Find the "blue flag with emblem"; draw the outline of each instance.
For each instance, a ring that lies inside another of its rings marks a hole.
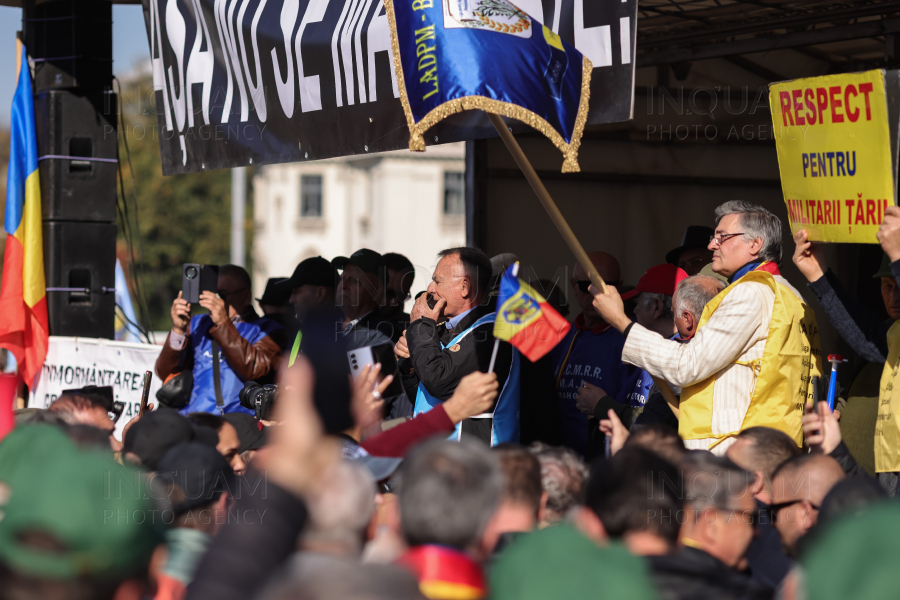
[[[592,65],[588,59],[557,35],[506,0],[384,0],[391,30],[394,61],[403,106],[410,132],[410,150],[425,151],[424,133],[442,119],[459,112],[476,109],[522,121],[547,136],[564,154],[563,172],[578,172],[577,153],[587,116]]]

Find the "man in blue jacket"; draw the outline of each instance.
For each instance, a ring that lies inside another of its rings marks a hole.
[[[623,365],[621,358],[624,337],[601,318],[591,304],[592,297],[587,291],[590,284],[587,273],[577,264],[570,282],[576,301],[583,311],[575,319],[568,334],[551,352],[554,368],[554,374],[562,439],[562,444],[590,458],[602,450],[602,435],[596,431],[596,424],[589,428],[588,417],[580,411],[577,405],[580,399],[593,405],[607,395],[626,407],[628,403],[627,395],[633,390],[637,372],[628,365]],[[588,253],[590,259],[606,282],[612,285],[621,285],[621,270],[616,258],[604,252]],[[591,443],[592,435],[600,436],[599,450]]]
[[[179,294],[173,303],[171,311],[173,327],[168,336],[156,364],[157,375],[165,381],[170,375],[192,369],[194,384],[189,404],[182,410],[183,414],[194,412],[216,412],[222,414],[233,412],[253,412],[240,406],[238,394],[246,381],[258,379],[278,369],[284,344],[284,332],[280,325],[269,319],[258,316],[252,308],[251,280],[246,270],[236,265],[220,266],[216,293],[204,292],[200,297],[199,305],[208,310],[209,314],[190,316],[191,305]],[[218,369],[214,368],[213,356],[218,356]],[[214,375],[218,370],[218,382]]]

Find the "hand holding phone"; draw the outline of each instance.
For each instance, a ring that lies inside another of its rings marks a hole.
[[[410,319],[414,321],[424,316],[435,320],[436,322],[440,320],[443,310],[446,305],[446,301],[442,298],[436,299],[430,294],[424,292],[416,297],[416,301],[411,312]]]

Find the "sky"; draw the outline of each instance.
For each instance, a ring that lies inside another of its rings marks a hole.
[[[114,73],[118,75],[127,72],[133,65],[149,58],[149,49],[141,4],[135,5],[113,5],[113,61]],[[8,127],[12,100],[15,89],[16,66],[16,32],[21,29],[22,8],[0,7],[0,126]]]

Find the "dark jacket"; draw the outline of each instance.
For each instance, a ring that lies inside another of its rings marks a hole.
[[[410,322],[410,315],[406,313],[402,313],[395,317],[390,317],[379,314],[379,330],[386,334],[390,331],[389,337],[391,338],[392,342],[396,343],[408,327]]]
[[[396,342],[393,337],[395,333],[395,328],[394,323],[381,316],[379,312],[375,310],[362,317],[356,325],[356,328],[364,328],[377,331],[381,333],[395,344]],[[396,339],[399,339],[399,334]]]
[[[849,345],[866,360],[874,362],[885,362],[888,353],[887,342],[887,332],[894,321],[882,321],[873,314],[860,306],[841,284],[829,269],[824,276],[808,285],[816,295],[830,322]],[[890,264],[891,272],[896,282],[900,285],[900,260]]]
[[[455,335],[463,332],[479,319],[495,310],[490,306],[478,306],[468,314],[451,330],[429,318],[424,317],[412,322],[408,328],[406,338],[411,358],[400,361],[400,369],[403,382],[408,394],[421,382],[430,394],[441,401],[451,398],[461,378],[475,371],[487,372],[494,344],[493,323],[484,324],[467,335],[461,342],[443,350],[441,343],[449,343]],[[497,374],[501,390],[509,374],[512,361],[512,346],[501,342],[494,370]],[[491,419],[466,419],[462,425],[463,434],[471,434],[489,443],[491,438]],[[409,399],[415,403],[414,395]]]
[[[769,518],[766,504],[757,500],[758,515],[757,524],[757,534],[751,542],[747,550],[746,555],[752,578],[764,586],[775,589],[780,585],[794,564],[793,560],[784,554],[780,536]]]
[[[861,477],[870,478],[869,474],[860,466],[851,453],[845,442],[841,441],[839,445],[828,455],[835,459],[840,465],[848,477]]]
[[[761,586],[747,574],[734,570],[706,552],[692,547],[684,547],[674,555],[653,556],[648,558],[653,578],[661,600],[764,600],[772,597],[772,590]]]
[[[243,600],[256,597],[257,593],[281,567],[296,548],[297,540],[307,520],[307,512],[304,502],[286,490],[271,482],[258,472],[251,471],[245,476],[247,484],[237,496],[233,509],[238,518],[225,524],[200,563],[193,582],[188,586],[186,600],[214,599],[219,600]]]

